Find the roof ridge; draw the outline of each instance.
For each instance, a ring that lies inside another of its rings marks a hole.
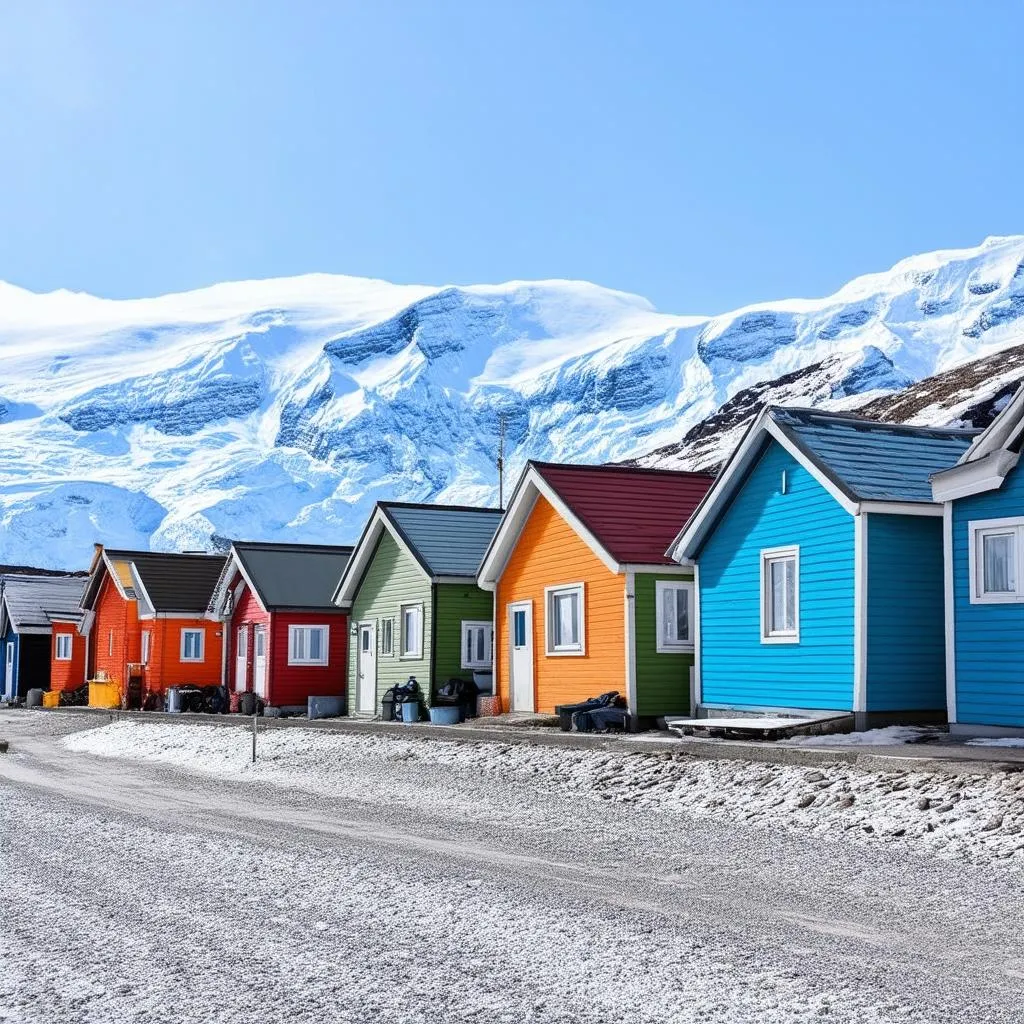
[[[233,548],[261,548],[277,550],[307,550],[344,551],[352,552],[354,545],[335,545],[294,542],[248,541],[237,541],[232,543]]]
[[[503,510],[493,507],[479,506],[454,505],[439,503],[427,503],[395,501],[381,501],[376,502],[378,506],[384,508],[401,508],[431,510],[490,513],[503,514]]]
[[[852,412],[834,412],[806,407],[771,405],[767,407],[769,414],[773,416],[777,412],[809,415],[839,422],[850,422],[860,426],[882,430],[901,431],[914,434],[933,435],[943,435],[951,437],[974,437],[982,431],[975,428],[949,427],[908,424],[877,420]]]
[[[546,468],[593,471],[614,471],[654,475],[662,475],[676,478],[683,477],[705,477],[714,478],[715,474],[701,471],[677,470],[660,467],[650,467],[632,466],[620,463],[606,463],[592,464],[580,463],[552,462],[530,459],[529,464],[540,469]]]

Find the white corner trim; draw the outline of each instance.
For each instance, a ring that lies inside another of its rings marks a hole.
[[[694,661],[690,701],[690,711],[691,717],[695,716],[702,699],[702,678],[701,669],[702,647],[701,603],[700,588],[699,564],[694,566],[694,590],[695,594],[694,609],[694,622],[695,640]]]
[[[869,580],[868,575],[868,513],[863,512],[855,517],[854,550],[855,567],[854,588],[854,644],[853,711],[864,713],[867,709],[867,676],[868,632],[867,628]]]
[[[947,717],[950,724],[955,724],[957,720],[956,653],[955,610],[955,582],[953,559],[953,522],[952,505],[948,503],[944,507],[943,533],[945,654]]]
[[[868,500],[860,503],[858,512],[884,514],[917,516],[941,518],[943,505],[931,502],[905,502]]]
[[[625,608],[625,648],[626,692],[628,708],[632,715],[636,717],[638,704],[636,662],[635,611],[635,574],[628,571],[625,576],[624,600]]]

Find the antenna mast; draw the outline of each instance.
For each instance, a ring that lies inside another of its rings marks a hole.
[[[499,488],[499,511],[504,511],[503,483],[504,467],[504,455],[506,422],[506,418],[504,414],[499,415],[499,439],[497,461],[498,478]]]

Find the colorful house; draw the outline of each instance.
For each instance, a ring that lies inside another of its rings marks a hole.
[[[218,685],[222,678],[223,626],[206,615],[225,562],[224,555],[153,553],[97,548],[82,601],[83,617],[81,632],[89,638],[87,671],[90,677],[115,682],[130,705],[150,694],[159,699],[170,685]]]
[[[213,595],[210,612],[225,625],[227,649],[225,682],[237,692],[253,691],[273,707],[306,709],[309,696],[341,696],[345,694],[348,640],[348,616],[333,603],[333,594],[352,553],[352,547],[236,542],[232,548]]]
[[[349,658],[349,714],[367,716],[377,715],[385,690],[415,676],[429,704],[434,687],[454,678],[468,679],[476,672],[491,672],[493,596],[477,586],[476,577],[479,563],[501,520],[501,512],[495,509],[388,502],[378,502],[357,544],[335,594],[335,603],[349,613],[354,641]]]
[[[933,497],[943,503],[946,594],[946,671],[948,714],[951,731],[990,736],[1024,736],[1024,474],[1019,467],[1024,434],[1024,389],[1020,390],[953,467],[932,477]]]
[[[696,562],[698,587],[697,703],[700,715],[769,710],[853,715],[857,729],[893,721],[941,719],[945,717],[942,507],[933,500],[929,475],[952,467],[972,445],[973,431],[910,427],[803,409],[767,408],[762,412],[671,549],[676,559]]]
[[[495,594],[496,692],[511,711],[552,713],[558,705],[575,703],[617,689],[626,699],[634,719],[688,713],[695,638],[692,567],[681,567],[665,554],[671,540],[707,492],[714,477],[704,474],[613,466],[589,466],[530,462],[519,480],[504,519],[480,566],[479,583]]]
[[[23,701],[29,689],[61,689],[68,685],[81,686],[84,678],[84,641],[71,635],[86,580],[81,576],[10,574],[0,577],[0,666],[3,672],[0,694],[6,700]]]

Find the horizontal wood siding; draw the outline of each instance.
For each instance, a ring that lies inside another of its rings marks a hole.
[[[472,679],[472,670],[461,669],[462,657],[461,642],[463,621],[492,621],[493,611],[493,595],[472,584],[464,585],[443,584],[436,587],[437,613],[436,617],[434,678],[437,685],[441,685],[451,678]]]
[[[929,517],[867,514],[868,607],[867,622],[867,708],[868,712],[926,710],[944,711],[946,706],[945,674],[943,562],[942,549],[942,519]]]
[[[543,496],[538,498],[495,590],[497,605],[495,651],[496,687],[506,709],[509,705],[510,650],[508,632],[508,604],[529,599],[533,605],[535,706],[538,712],[551,714],[557,705],[578,702],[612,689],[626,695],[625,660],[625,577],[611,573]],[[584,619],[586,655],[582,656],[551,656],[545,651],[545,587],[579,582],[585,583]]]
[[[136,601],[124,601],[108,575],[101,585],[94,618],[89,635],[93,655],[92,662],[94,677],[104,674],[123,689],[126,684],[126,667],[128,663],[138,663],[141,656],[141,632]],[[113,648],[111,653],[110,633],[113,633]]]
[[[246,583],[236,603],[228,628],[228,635],[224,638],[228,648],[226,667],[226,685],[233,690],[239,689],[236,684],[237,655],[238,651],[238,630],[244,627],[247,631],[246,652],[246,677],[243,689],[251,692],[253,688],[254,629],[258,625],[266,627],[268,631],[268,647],[270,643],[269,633],[271,620],[271,614],[263,609]],[[242,578],[237,572],[231,584],[233,590]],[[272,664],[268,658],[268,677],[272,675]]]
[[[699,552],[700,581],[702,703],[752,707],[781,707],[852,710],[854,635],[854,520],[800,464],[776,443],[772,441]],[[800,643],[766,644],[761,642],[760,608],[761,604],[760,563],[762,549],[799,545],[800,549]]]
[[[637,573],[635,577],[635,638],[637,705],[636,714],[642,716],[659,716],[669,714],[690,714],[690,671],[694,663],[693,652],[657,653],[656,581],[677,582],[692,580],[692,576],[668,575]]]
[[[348,616],[340,612],[336,614],[317,612],[274,612],[272,616],[268,669],[268,703],[277,706],[306,706],[310,696],[340,696],[345,693],[348,638]],[[328,663],[324,665],[288,665],[289,629],[292,625],[300,626],[323,625],[328,626]]]
[[[73,690],[82,686],[85,678],[86,639],[79,635],[76,624],[57,622],[53,624],[51,643],[51,658],[50,689],[56,691]],[[71,639],[71,660],[58,660],[56,656],[58,635],[69,635]]]
[[[168,687],[180,685],[219,685],[221,681],[222,659],[221,651],[223,624],[200,618],[160,618],[141,620],[141,629],[150,631],[150,658],[144,672],[145,689],[162,694]],[[204,633],[204,656],[201,662],[183,661],[181,657],[181,635],[183,629],[200,630]]]
[[[431,693],[430,669],[432,614],[430,581],[414,560],[401,549],[391,534],[385,531],[372,558],[353,602],[349,618],[352,623],[375,622],[377,626],[377,693],[375,713],[380,713],[380,699],[388,688],[415,676],[426,697]],[[400,659],[400,609],[403,604],[421,603],[424,608],[423,657],[416,659]],[[348,706],[350,715],[356,713],[358,643],[349,644],[348,678],[353,683],[348,688]],[[380,655],[381,623],[386,617],[393,621],[394,653],[389,658]]]
[[[1024,474],[1015,467],[999,490],[972,496],[953,503],[953,557],[955,600],[955,662],[958,724],[1024,728],[1024,604],[971,604],[969,570],[969,523],[973,521],[1024,516]]]

